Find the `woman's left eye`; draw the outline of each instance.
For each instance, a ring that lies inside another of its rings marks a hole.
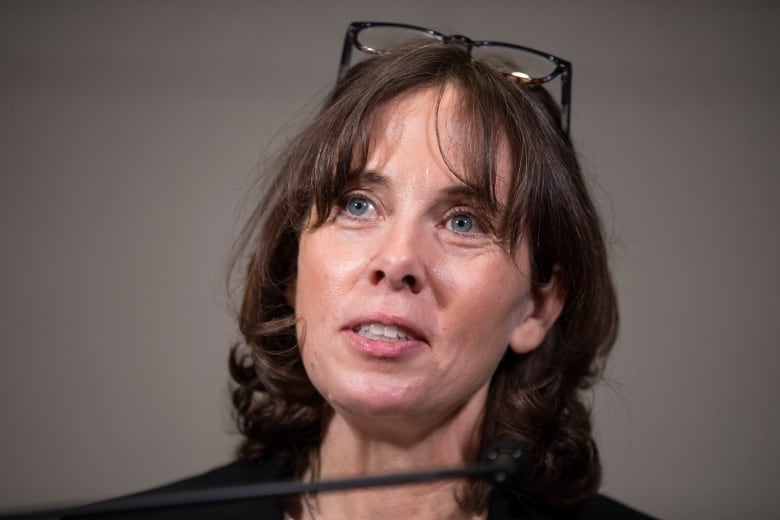
[[[473,216],[466,214],[456,214],[449,218],[448,227],[454,231],[461,233],[482,232],[482,228],[477,220]]]

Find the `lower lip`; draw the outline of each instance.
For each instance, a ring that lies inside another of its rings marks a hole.
[[[400,358],[425,347],[425,343],[418,340],[407,340],[385,341],[376,340],[364,337],[352,330],[345,330],[344,333],[347,338],[348,342],[360,352],[370,357],[388,359]]]

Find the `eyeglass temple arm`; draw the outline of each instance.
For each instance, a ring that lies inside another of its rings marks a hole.
[[[570,64],[566,64],[568,65],[561,75],[561,95],[562,121],[564,133],[568,136],[570,134],[571,122],[571,92],[572,72],[572,68]]]
[[[337,78],[337,80],[343,79],[349,67],[350,60],[356,37],[356,31],[353,27],[349,27],[345,37],[340,60]]]

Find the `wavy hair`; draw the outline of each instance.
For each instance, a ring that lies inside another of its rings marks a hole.
[[[415,89],[455,87],[459,95],[459,118],[466,123],[464,149],[457,162],[447,161],[454,174],[474,189],[484,203],[495,204],[499,149],[508,142],[513,175],[498,234],[512,252],[523,238],[529,244],[533,284],[546,284],[554,274],[567,298],[561,314],[538,349],[520,356],[508,349],[491,381],[481,433],[482,449],[499,440],[520,444],[532,463],[529,478],[510,485],[530,503],[572,506],[598,491],[602,469],[591,431],[590,412],[586,391],[597,381],[616,336],[618,320],[616,298],[609,270],[603,230],[569,138],[561,131],[560,114],[545,89],[520,85],[474,60],[456,46],[436,44],[400,50],[356,64],[330,94],[317,115],[284,149],[236,245],[233,276],[240,276],[243,290],[238,326],[244,339],[232,348],[229,364],[233,381],[232,396],[238,428],[244,436],[238,456],[252,461],[276,453],[284,456],[289,474],[299,478],[309,469],[317,470],[318,452],[329,407],[305,374],[295,332],[295,312],[285,295],[295,278],[299,236],[312,208],[316,208],[313,226],[320,225],[343,190],[350,173],[363,167],[368,159],[372,122],[381,106]],[[464,511],[485,511],[492,490],[486,484],[472,483],[458,497]]]

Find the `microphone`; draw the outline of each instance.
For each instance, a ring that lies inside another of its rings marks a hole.
[[[511,478],[518,480],[524,480],[529,477],[530,471],[529,464],[522,451],[517,445],[507,442],[496,442],[485,453],[482,458],[483,465],[491,466],[496,470],[492,475],[493,484],[503,484]],[[498,470],[504,467],[507,471]]]
[[[303,494],[375,487],[392,486],[462,478],[483,480],[499,486],[514,478],[523,478],[527,473],[527,464],[521,448],[510,444],[500,443],[489,447],[478,464],[448,469],[442,469],[308,482],[294,481],[273,482],[136,496],[116,499],[63,510],[53,510],[9,516],[0,516],[0,520],[29,520],[69,516],[86,517],[98,515],[125,513],[181,506],[193,506],[240,500],[268,500]]]

